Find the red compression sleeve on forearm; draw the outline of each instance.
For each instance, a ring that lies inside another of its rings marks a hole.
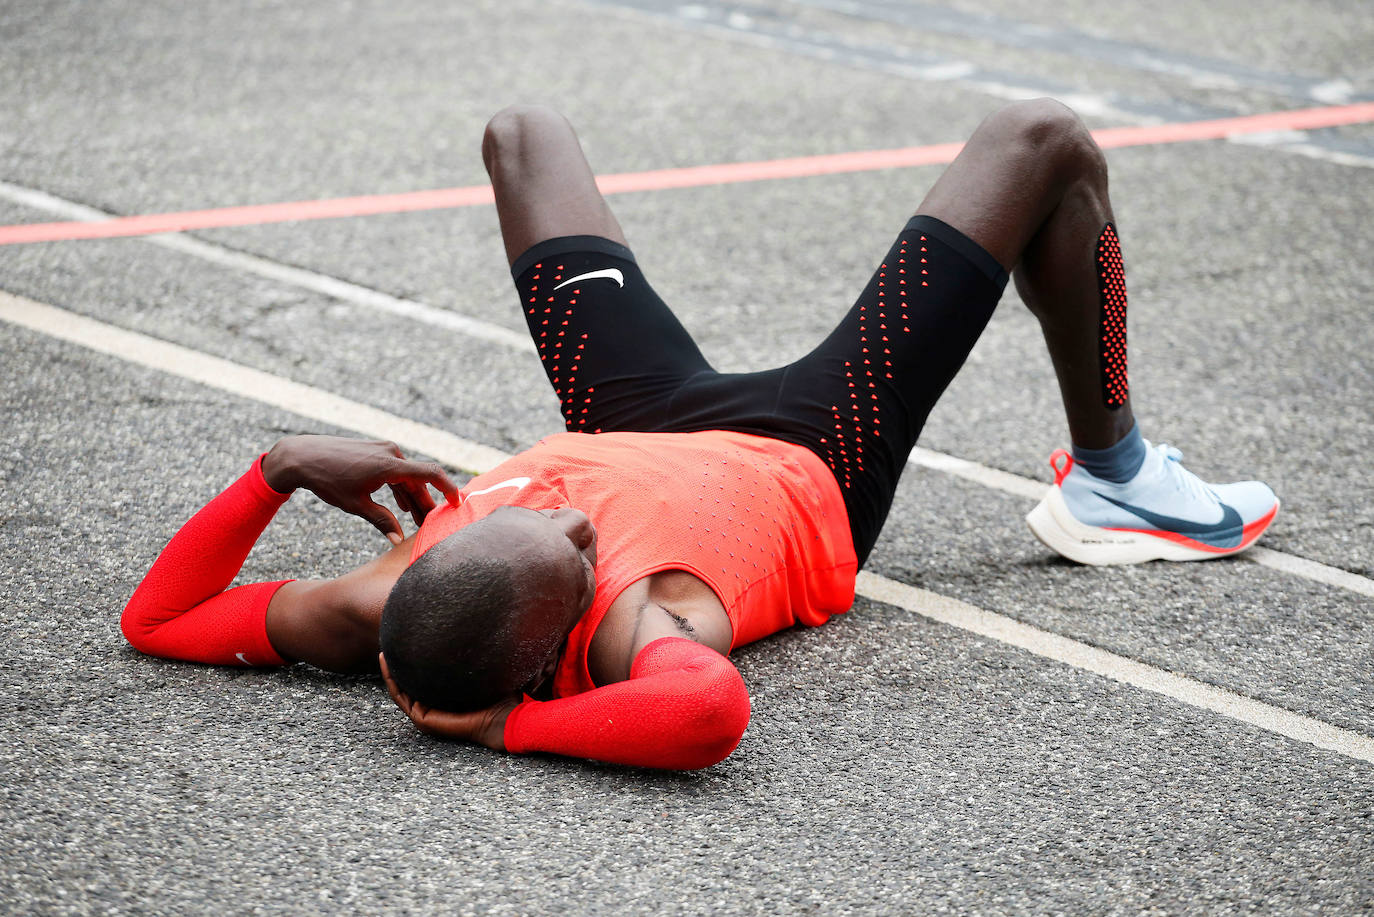
[[[249,471],[192,517],[170,541],[132,596],[123,613],[120,625],[130,644],[144,653],[198,662],[255,666],[284,664],[285,660],[272,648],[266,633],[266,611],[272,597],[285,582],[259,583],[224,591],[241,567],[259,536],[290,496],[278,493],[265,482],[259,459]]]
[[[668,637],[652,642],[637,655],[628,681],[607,685],[576,696],[545,702],[526,700],[509,715],[504,734],[507,750],[514,752],[542,751],[621,764],[669,769],[704,769],[724,759],[737,747],[750,717],[750,701],[743,681],[735,667],[717,651],[684,638]]]

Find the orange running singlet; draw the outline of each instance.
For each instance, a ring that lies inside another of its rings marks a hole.
[[[573,630],[555,678],[555,696],[569,696],[595,688],[586,663],[591,638],[611,604],[632,582],[665,569],[684,569],[708,584],[723,603],[732,625],[732,649],[798,623],[815,626],[852,605],[857,563],[842,497],[830,469],[806,447],[743,433],[711,431],[694,433],[557,433],[468,483],[459,506],[442,505],[428,515],[415,542],[411,562],[438,541],[505,504],[540,510],[570,505],[587,513],[598,533],[597,591],[593,604]]]

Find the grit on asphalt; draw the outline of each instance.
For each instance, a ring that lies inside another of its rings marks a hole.
[[[1,724],[0,909],[6,913],[721,914],[746,913],[1351,913],[1374,908],[1374,760],[1358,751],[1374,740],[1374,404],[1373,127],[1366,118],[1344,126],[1109,150],[1112,190],[1129,276],[1132,393],[1145,437],[1178,445],[1205,480],[1264,479],[1284,501],[1264,548],[1319,564],[1343,586],[1246,560],[1094,570],[1055,559],[1023,525],[1034,500],[927,467],[909,468],[869,571],[1244,698],[1345,736],[1327,748],[865,597],[823,628],[781,634],[734,654],[751,692],[754,716],[738,751],[698,774],[657,773],[543,756],[507,756],[419,736],[373,679],[288,670],[220,669],[144,658],[122,642],[117,619],[127,597],[177,526],[288,432],[357,432],[347,419],[273,403],[66,340],[55,322],[0,321]],[[1159,125],[1374,101],[1374,11],[1364,0],[1025,4],[963,0],[956,6],[879,0],[390,2],[29,2],[0,4],[0,226],[80,219],[78,205],[121,216],[483,185],[482,125],[507,103],[539,100],[566,112],[602,175],[957,142],[1012,97],[1059,95],[1096,128]],[[3,304],[38,303],[261,371],[509,454],[562,426],[532,352],[501,342],[522,329],[491,206],[200,229],[181,235],[0,245]],[[849,306],[940,165],[623,193],[610,200],[647,275],[722,371],[772,366],[805,353]],[[924,432],[922,447],[1045,483],[1049,451],[1068,444],[1053,375],[1036,323],[1011,291]],[[245,566],[242,580],[336,575],[385,546],[366,525],[301,494],[280,513]]]

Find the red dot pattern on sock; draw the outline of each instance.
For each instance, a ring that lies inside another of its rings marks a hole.
[[[918,287],[930,287],[927,237],[919,236],[919,252],[910,252],[911,241],[901,239],[895,266],[885,261],[878,270],[876,302],[872,310],[864,303],[859,303],[857,352],[844,365],[848,403],[843,406],[832,404],[833,437],[822,437],[819,441],[825,452],[825,460],[844,489],[852,488],[854,475],[863,473],[865,437],[881,439],[882,414],[878,388],[894,379],[891,344],[898,334],[911,334],[909,298]]]
[[[1101,297],[1100,322],[1100,363],[1104,404],[1109,408],[1118,408],[1125,404],[1129,396],[1127,368],[1127,295],[1122,257],[1115,227],[1107,222],[1098,240],[1096,255]]]
[[[587,431],[587,420],[595,391],[591,386],[581,389],[577,388],[577,374],[589,337],[587,333],[576,333],[571,326],[580,289],[573,287],[560,291],[561,296],[540,296],[540,281],[544,271],[543,262],[535,264],[526,305],[539,355],[546,368],[568,430],[582,432],[600,432],[599,428]],[[562,279],[565,266],[560,264],[550,268],[553,272],[550,288],[550,294]]]

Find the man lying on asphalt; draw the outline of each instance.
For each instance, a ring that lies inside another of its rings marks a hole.
[[[1145,442],[1136,426],[1127,384],[1125,282],[1102,154],[1079,119],[1058,103],[1041,100],[1010,105],[986,119],[918,207],[839,326],[812,352],[787,366],[755,373],[718,374],[642,275],[565,119],[542,108],[507,109],[488,124],[483,150],[520,304],[568,428],[457,489],[439,466],[404,459],[394,445],[318,436],[285,438],[186,524],[165,549],[127,605],[122,624],[129,642],[146,653],[210,663],[266,666],[301,661],[336,671],[381,670],[393,698],[421,730],[513,752],[541,751],[656,768],[701,768],[720,761],[738,745],[750,715],[747,688],[726,655],[731,649],[796,624],[817,625],[852,605],[856,574],[875,544],[907,458],[929,413],[984,329],[1011,273],[1022,298],[1038,318],[1057,374],[1074,450],[1051,456],[1056,482],[1028,519],[1035,536],[1068,558],[1092,565],[1202,559],[1243,551],[1272,522],[1279,503],[1263,483],[1207,485],[1182,467],[1178,450]],[[392,540],[390,551],[338,579],[228,586],[278,508],[300,487],[372,522]],[[385,484],[421,527],[411,537],[370,495]],[[447,497],[437,508],[428,485]]]

